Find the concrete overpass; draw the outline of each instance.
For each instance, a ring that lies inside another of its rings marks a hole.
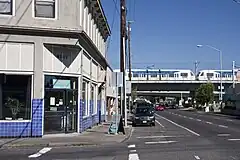
[[[196,90],[201,84],[208,83],[208,81],[158,81],[153,81],[147,80],[139,81],[133,80],[132,82],[131,80],[131,85],[132,89],[136,89],[137,90],[137,94],[143,96],[165,96],[184,97],[194,96]],[[214,94],[216,95],[216,99],[219,95],[220,93],[220,81],[212,81],[211,83],[213,84],[215,89]],[[225,89],[229,88],[233,83],[232,81],[223,81],[223,95],[225,90]]]

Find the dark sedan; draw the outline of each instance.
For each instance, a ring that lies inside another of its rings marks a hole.
[[[133,113],[132,120],[132,124],[133,126],[140,125],[146,125],[155,126],[155,122],[154,109],[152,107],[146,106],[140,106],[136,108]]]

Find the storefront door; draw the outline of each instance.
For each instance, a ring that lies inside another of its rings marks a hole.
[[[77,107],[77,102],[78,95],[77,90],[65,89],[45,89],[45,104],[44,109],[45,107],[44,118],[44,132],[47,133],[61,133],[77,132],[77,112],[78,114]]]

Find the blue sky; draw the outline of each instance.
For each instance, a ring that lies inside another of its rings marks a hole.
[[[169,69],[194,69],[194,62],[200,60],[199,69],[220,69],[219,53],[207,47],[197,48],[196,44],[208,44],[222,50],[223,54],[223,69],[231,69],[233,60],[240,65],[240,5],[230,0],[126,0],[128,8],[128,20],[134,20],[132,27],[132,44],[131,44],[133,68],[145,68],[152,65],[156,68]],[[113,68],[119,68],[119,3],[120,0],[101,0],[110,26],[112,30],[112,34],[107,55],[109,61]],[[117,11],[113,1],[117,3]]]

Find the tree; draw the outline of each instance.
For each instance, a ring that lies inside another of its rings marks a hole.
[[[204,105],[206,103],[208,104],[213,102],[214,98],[214,85],[212,83],[208,83],[206,84],[201,84],[199,88],[196,91],[196,101],[200,104]]]

